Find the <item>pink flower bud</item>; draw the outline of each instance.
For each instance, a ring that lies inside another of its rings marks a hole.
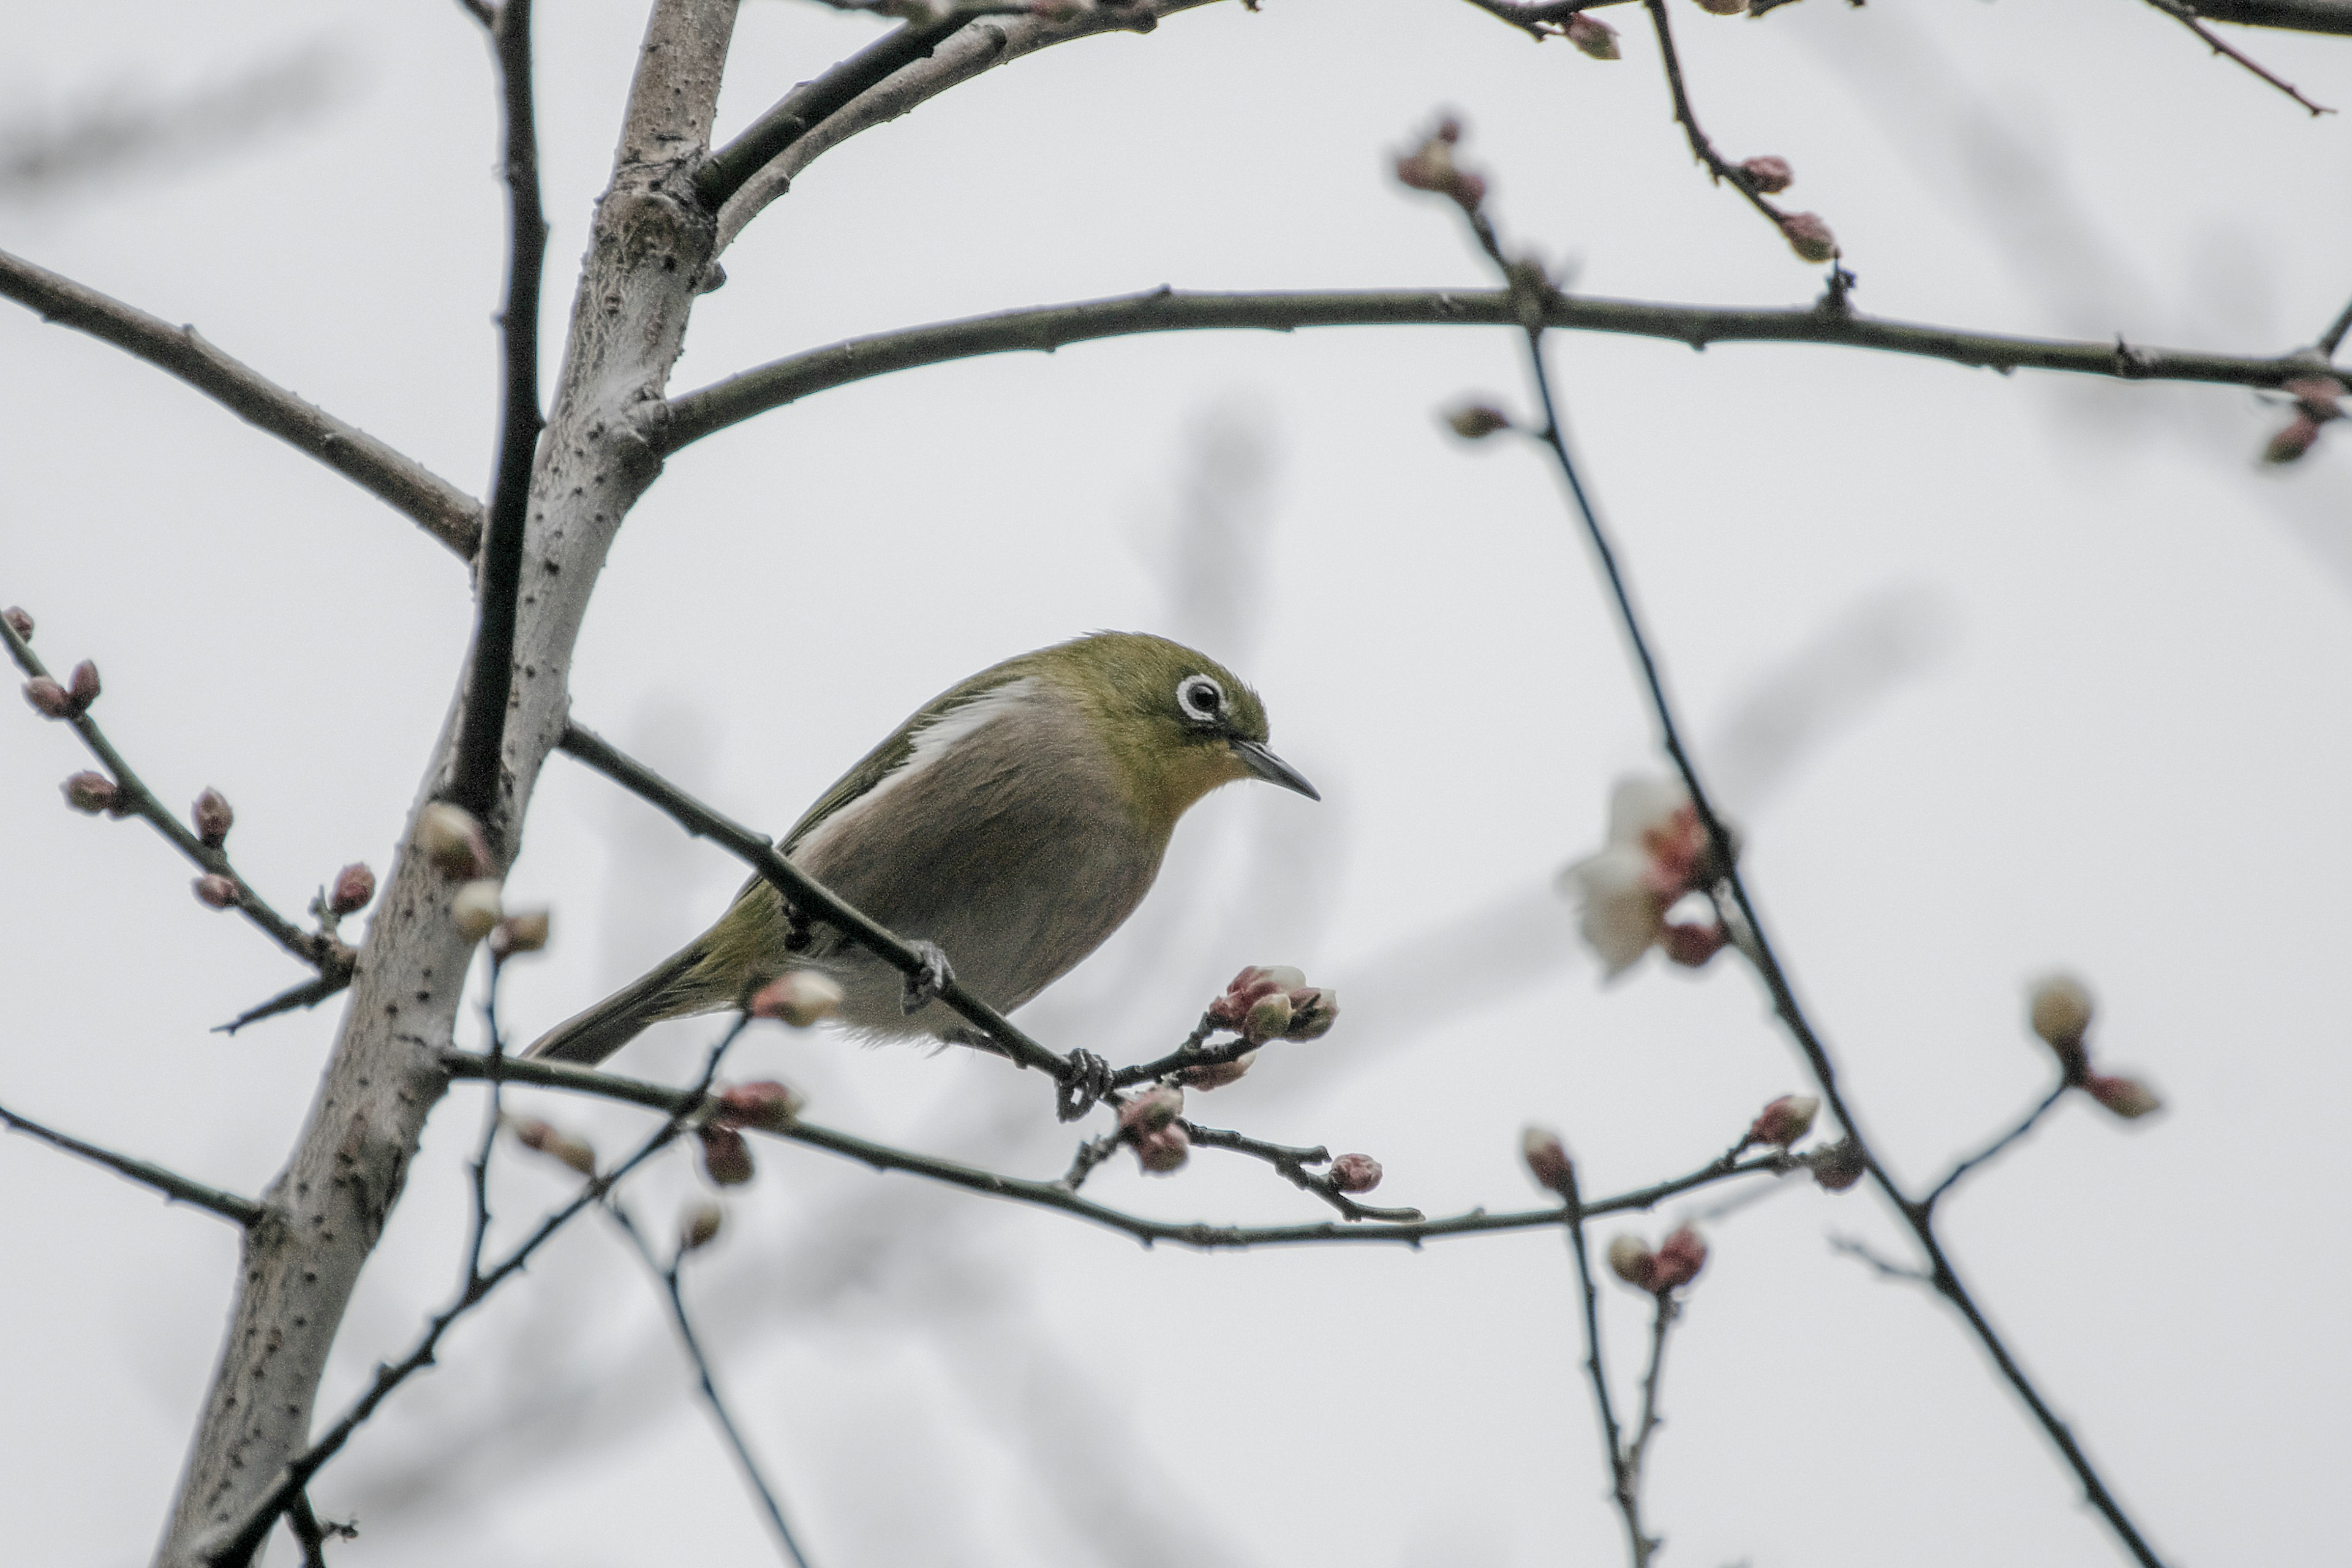
[[[698,1131],[705,1173],[715,1185],[725,1186],[743,1184],[752,1180],[755,1173],[750,1148],[739,1130],[713,1121]]]
[[[718,1108],[713,1118],[719,1124],[732,1128],[752,1127],[769,1131],[782,1131],[793,1124],[804,1104],[803,1098],[788,1086],[774,1080],[760,1080],[727,1087],[717,1095]]]
[[[1862,1179],[1867,1168],[1859,1147],[1849,1138],[1814,1152],[1802,1158],[1821,1187],[1830,1192],[1843,1192],[1852,1187]]]
[[[459,932],[469,942],[478,942],[490,933],[504,917],[501,903],[502,886],[497,879],[478,879],[463,884],[450,902],[449,912]]]
[[[1255,1049],[1243,1053],[1229,1061],[1204,1065],[1184,1069],[1175,1076],[1185,1088],[1204,1091],[1218,1089],[1237,1081],[1248,1072],[1259,1054]]]
[[[1503,411],[1489,405],[1470,404],[1460,406],[1444,416],[1445,421],[1456,436],[1466,440],[1481,440],[1493,435],[1514,427],[1513,421]]]
[[[215,910],[224,910],[233,906],[239,900],[236,883],[229,877],[218,874],[207,874],[194,879],[192,884],[193,891],[199,901]]]
[[[516,1139],[524,1147],[556,1160],[584,1178],[593,1178],[596,1173],[596,1158],[593,1146],[583,1140],[567,1134],[544,1121],[524,1120],[515,1123],[513,1129]]]
[[[1780,225],[1785,238],[1801,259],[1812,263],[1827,262],[1838,255],[1838,248],[1832,231],[1819,216],[1811,213],[1799,213],[1786,216]]]
[[[75,810],[93,815],[114,808],[120,800],[120,793],[113,782],[101,773],[86,770],[71,774],[61,785],[67,803]]]
[[[23,689],[26,700],[36,710],[51,719],[64,719],[73,716],[76,711],[71,697],[65,688],[53,679],[43,675],[27,681]]]
[[[1684,1226],[1669,1234],[1657,1248],[1651,1289],[1660,1291],[1674,1289],[1688,1283],[1705,1266],[1708,1250],[1702,1237],[1691,1226]]]
[[[11,606],[0,612],[0,620],[4,620],[20,641],[29,643],[34,636],[35,621],[28,612],[18,606]]]
[[[1284,1034],[1290,1026],[1294,1008],[1289,994],[1280,990],[1254,1001],[1242,1021],[1241,1032],[1253,1045],[1261,1045]]]
[[[1191,1145],[1189,1135],[1181,1124],[1171,1123],[1134,1140],[1132,1144],[1141,1170],[1149,1174],[1169,1174],[1181,1168],[1188,1162]]]
[[[814,971],[793,971],[771,981],[752,994],[745,1009],[755,1018],[775,1018],[794,1028],[805,1028],[839,1013],[845,999],[845,992],[836,982]]]
[[[2081,1087],[2104,1107],[2117,1116],[2126,1119],[2137,1119],[2161,1109],[2161,1100],[2145,1086],[2131,1079],[2088,1073],[2082,1080]]]
[[[207,787],[194,801],[191,809],[191,820],[200,840],[205,847],[217,848],[223,845],[234,823],[234,812],[228,801],[217,790]]]
[[[1123,1136],[1137,1139],[1168,1127],[1182,1115],[1185,1099],[1180,1089],[1162,1085],[1155,1087],[1124,1102],[1118,1110],[1118,1130]]]
[[[541,951],[546,944],[550,932],[550,916],[546,910],[532,910],[507,917],[493,929],[488,938],[488,949],[494,960],[502,963],[516,954]]]
[[[1703,966],[1727,943],[1730,937],[1727,928],[1719,922],[1702,925],[1673,922],[1661,925],[1658,942],[1662,950],[1671,961],[1679,965],[1694,968]]]
[[[1483,176],[1459,169],[1453,153],[1462,135],[1460,123],[1450,117],[1441,121],[1431,135],[1413,152],[1395,160],[1395,174],[1399,181],[1410,187],[1449,196],[1468,213],[1475,213],[1487,193]]]
[[[680,1253],[696,1251],[710,1244],[721,1232],[724,1216],[720,1205],[705,1199],[687,1209],[681,1217],[678,1233]]]
[[[1754,1143],[1785,1148],[1804,1137],[1811,1129],[1820,1108],[1819,1098],[1804,1095],[1784,1095],[1769,1102],[1753,1122],[1748,1135]]]
[[[1570,17],[1564,29],[1564,35],[1572,45],[1588,57],[1602,60],[1614,60],[1621,58],[1616,33],[1610,25],[1586,13],[1580,12]]]
[[[2305,456],[2317,441],[2321,424],[2307,413],[2298,413],[2294,418],[2273,436],[2263,450],[2263,461],[2275,465],[2294,462]]]
[[[74,712],[79,713],[88,710],[100,694],[100,684],[98,668],[92,661],[83,660],[76,665],[71,673],[69,688]]]
[[[1656,1265],[1656,1256],[1649,1247],[1638,1237],[1629,1234],[1621,1234],[1612,1239],[1606,1252],[1606,1259],[1612,1272],[1624,1282],[1644,1290],[1654,1289],[1651,1283]]]
[[[1748,159],[1738,166],[1748,186],[1760,195],[1773,195],[1787,190],[1793,183],[1793,172],[1786,160],[1775,155],[1764,155]]]
[[[337,916],[346,916],[361,910],[372,900],[376,889],[376,880],[370,868],[362,863],[354,863],[344,868],[338,873],[331,889],[329,902],[331,910]]]
[[[1207,1009],[1212,1020],[1222,1026],[1236,1029],[1255,1003],[1278,991],[1286,993],[1307,984],[1303,972],[1288,966],[1250,966],[1238,973],[1223,993]]]
[[[1328,1170],[1328,1176],[1333,1187],[1342,1194],[1359,1194],[1370,1192],[1379,1185],[1383,1174],[1382,1166],[1370,1156],[1360,1153],[1347,1153],[1333,1161]]]
[[[1522,1131],[1522,1154],[1528,1170],[1539,1185],[1564,1195],[1572,1190],[1572,1163],[1561,1140],[1555,1131],[1531,1125]]]
[[[2345,384],[2335,377],[2323,375],[2294,379],[2282,384],[2280,390],[2296,400],[2302,413],[2316,423],[2324,423],[2342,415],[2339,400],[2346,393]]]
[[[1329,1033],[1339,1015],[1339,1006],[1335,990],[1318,987],[1301,987],[1286,993],[1291,1010],[1290,1021],[1281,1036],[1285,1039],[1300,1042],[1315,1040]]]
[[[469,813],[446,802],[432,802],[420,812],[413,842],[417,849],[444,874],[471,879],[482,879],[490,868],[491,861],[482,827]]]

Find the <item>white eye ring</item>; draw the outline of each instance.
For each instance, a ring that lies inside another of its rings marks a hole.
[[[1177,693],[1181,709],[1187,717],[1197,721],[1214,721],[1223,716],[1225,703],[1224,694],[1216,681],[1207,676],[1197,674],[1186,677],[1179,685]]]

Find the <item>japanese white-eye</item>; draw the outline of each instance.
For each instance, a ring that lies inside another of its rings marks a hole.
[[[1255,777],[1319,799],[1307,779],[1269,751],[1266,713],[1257,695],[1216,661],[1163,637],[1102,632],[1008,659],[959,684],[920,708],[818,800],[779,845],[793,863],[902,938],[936,945],[965,985],[1003,1012],[1021,1006],[1091,952],[1129,916],[1154,881],[1177,819],[1210,790]],[[844,987],[843,1020],[869,1037],[951,1037],[962,1021],[937,1001],[906,1012],[900,973],[824,927],[793,919],[773,886],[755,878],[712,928],[644,976],[538,1039],[526,1055],[599,1063],[656,1021],[740,1006],[753,990],[788,971],[815,970]]]

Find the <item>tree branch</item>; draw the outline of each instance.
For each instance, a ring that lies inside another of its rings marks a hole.
[[[1960,1161],[1919,1202],[1920,1208],[1931,1210],[1940,1198],[1970,1171],[1990,1160],[2030,1131],[2058,1102],[2071,1084],[2063,1078],[2019,1123],[1979,1152]]]
[[[2352,0],[2198,0],[2193,8],[2197,15],[2210,20],[2251,26],[2352,37]]]
[[[894,1147],[802,1120],[785,1125],[749,1128],[850,1159],[881,1171],[899,1171],[994,1198],[1059,1211],[1134,1237],[1147,1245],[1163,1241],[1203,1250],[1329,1243],[1400,1243],[1410,1246],[1443,1237],[1541,1229],[1563,1225],[1567,1213],[1558,1206],[1496,1214],[1479,1209],[1433,1221],[1354,1224],[1335,1221],[1287,1226],[1244,1226],[1162,1221],[1128,1213],[1079,1196],[1060,1183],[1013,1177]],[[509,1082],[580,1093],[673,1115],[696,1115],[703,1102],[700,1094],[598,1070],[537,1059],[494,1059],[476,1052],[443,1052],[440,1066],[456,1080],[497,1076]],[[1643,1211],[1684,1192],[1752,1174],[1785,1173],[1793,1167],[1786,1157],[1773,1153],[1725,1168],[1719,1161],[1689,1174],[1586,1205],[1584,1215]]]
[[[316,458],[412,520],[465,560],[473,557],[482,519],[480,504],[410,458],[320,410],[203,340],[192,326],[174,328],[159,319],[6,252],[0,250],[0,296],[17,301],[51,321],[98,338],[167,372],[253,425]]]
[[[500,319],[503,337],[501,434],[478,577],[478,621],[449,798],[497,832],[505,730],[514,664],[514,642],[534,456],[543,421],[540,411],[538,326],[547,230],[540,194],[533,102],[530,0],[503,0],[489,26],[504,115],[504,176],[509,195],[509,254],[506,294]]]
[[[1670,94],[1674,117],[1683,129],[1694,157],[1706,167],[1714,182],[1727,182],[1778,230],[1783,227],[1785,214],[1753,187],[1744,170],[1722,158],[1699,125],[1687,93],[1664,0],[1642,0],[1653,24]]]
[[[125,1177],[160,1192],[166,1199],[203,1208],[246,1228],[260,1222],[266,1212],[262,1205],[240,1195],[199,1183],[150,1162],[100,1147],[50,1128],[0,1106],[0,1124],[110,1169]]]
[[[1342,326],[1520,326],[1507,291],[1433,289],[1313,292],[1181,292],[1164,288],[1129,295],[1011,310],[852,339],[772,362],[672,399],[657,441],[664,457],[722,428],[822,391],[905,369],[1008,352],[1053,352],[1073,343],[1142,333],[1208,330],[1290,331]],[[1799,342],[1868,349],[2007,372],[2021,368],[2137,380],[2273,387],[2318,369],[2309,355],[2243,356],[1984,333],[1822,310],[1712,308],[1553,294],[1545,301],[1543,325],[1549,328],[1661,339],[1701,349],[1720,342]]]
[[[2221,37],[2203,24],[2198,9],[2181,0],[2147,0],[2152,7],[2173,18],[2205,43],[2214,54],[2229,58],[2310,112],[2315,118],[2336,112],[2309,100],[2298,89]]]
[[[1573,1163],[1565,1164],[1565,1202],[1563,1209],[1580,1293],[1581,1322],[1586,1351],[1583,1363],[1593,1393],[1610,1479],[1610,1490],[1628,1531],[1631,1554],[1635,1568],[1644,1568],[1650,1544],[1642,1533],[1636,1504],[1628,1488],[1628,1472],[1621,1432],[1607,1379],[1598,1313],[1596,1284],[1591,1266],[1585,1222],[1592,1211],[1580,1201]]]
[[[1192,1144],[1238,1152],[1263,1161],[1296,1186],[1330,1205],[1347,1220],[1411,1223],[1425,1218],[1421,1210],[1409,1207],[1379,1207],[1359,1204],[1349,1194],[1339,1190],[1326,1174],[1314,1172],[1312,1166],[1329,1163],[1331,1156],[1326,1147],[1301,1149],[1281,1146],[1230,1130],[1207,1127],[1188,1120],[1181,1122]]]

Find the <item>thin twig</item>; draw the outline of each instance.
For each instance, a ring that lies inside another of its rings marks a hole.
[[[438,1344],[450,1327],[524,1268],[538,1249],[585,1209],[599,1203],[640,1164],[674,1141],[707,1101],[709,1089],[726,1053],[748,1022],[740,1016],[712,1050],[698,1086],[682,1093],[663,1125],[612,1170],[586,1181],[575,1196],[548,1215],[530,1235],[488,1271],[471,1268],[452,1303],[433,1317],[411,1351],[399,1363],[379,1364],[370,1385],[327,1432],[285,1465],[273,1482],[239,1521],[215,1533],[199,1555],[213,1564],[240,1564],[248,1560],[278,1515],[394,1391],[414,1374],[435,1363]],[[511,1078],[517,1063],[486,1054],[475,1059],[494,1065],[494,1073]]]
[[[2226,41],[2207,26],[2196,9],[2179,0],[2147,0],[2150,5],[2181,24],[2209,46],[2214,54],[2229,58],[2310,112],[2315,118],[2336,112],[2309,100],[2289,82],[2277,76]]]
[[[180,1202],[207,1210],[243,1227],[252,1227],[265,1216],[266,1208],[249,1198],[194,1181],[152,1163],[98,1146],[53,1129],[0,1106],[0,1124],[107,1168],[160,1193],[169,1201]]]
[[[733,1418],[717,1384],[711,1364],[693,1327],[682,1297],[681,1268],[686,1254],[681,1251],[665,1267],[657,1258],[643,1232],[620,1202],[611,1201],[604,1205],[664,1292],[672,1322],[697,1373],[700,1394],[718,1423],[746,1480],[757,1495],[788,1562],[797,1568],[809,1568],[809,1560],[792,1530],[774,1490]]]
[[[1202,330],[1289,331],[1358,326],[1521,326],[1508,291],[1426,289],[1297,292],[1192,292],[1162,288],[1129,295],[1009,310],[850,339],[773,361],[673,398],[654,437],[664,458],[720,429],[817,393],[902,370],[1009,352],[1052,352],[1071,344],[1138,334]],[[1718,308],[1556,294],[1542,300],[1546,328],[1659,339],[1699,349],[1723,342],[1785,342],[1861,348],[2006,372],[2031,369],[2122,379],[2272,387],[2313,374],[2310,360],[2302,355],[2242,356],[2136,347],[2126,356],[2112,341],[2064,341],[1979,332],[1812,308],[1756,309]]]
[[[1493,1214],[1482,1209],[1445,1218],[1415,1222],[1355,1224],[1329,1221],[1306,1225],[1244,1226],[1159,1221],[1116,1209],[1075,1194],[1059,1183],[1009,1176],[895,1147],[801,1120],[784,1126],[751,1129],[853,1160],[880,1171],[898,1171],[1000,1199],[1064,1212],[1150,1244],[1163,1241],[1204,1250],[1303,1244],[1382,1242],[1415,1246],[1436,1237],[1558,1227],[1566,1217],[1559,1206]],[[704,1100],[694,1091],[545,1060],[509,1058],[497,1062],[481,1054],[448,1050],[440,1057],[441,1065],[455,1079],[481,1079],[496,1074],[511,1082],[576,1092],[668,1114],[682,1121],[703,1112]],[[1781,1174],[1793,1167],[1789,1158],[1774,1152],[1723,1170],[1718,1161],[1701,1171],[1585,1205],[1584,1214],[1641,1212],[1687,1191],[1752,1174]]]
[[[2334,320],[2315,344],[2316,352],[2322,359],[2332,361],[2348,331],[2352,331],[2352,300],[2348,302]]]
[[[1213,1047],[1206,1045],[1210,1037],[1225,1027],[1205,1010],[1192,1030],[1173,1052],[1154,1060],[1120,1068],[1111,1075],[1110,1084],[1115,1089],[1172,1076],[1192,1068],[1226,1065],[1258,1048],[1236,1032],[1235,1037]]]
[[[1643,1384],[1643,1394],[1636,1430],[1626,1454],[1626,1489],[1630,1496],[1628,1517],[1635,1544],[1635,1568],[1645,1568],[1649,1560],[1663,1544],[1663,1538],[1647,1535],[1639,1520],[1639,1506],[1648,1445],[1662,1423],[1658,1397],[1669,1331],[1681,1311],[1671,1289],[1656,1292],[1650,1355]]]
[[[1181,1122],[1194,1145],[1227,1150],[1265,1162],[1297,1187],[1323,1200],[1351,1222],[1412,1223],[1425,1218],[1422,1211],[1409,1207],[1377,1207],[1360,1204],[1332,1183],[1328,1174],[1309,1168],[1328,1163],[1332,1158],[1325,1146],[1304,1149],[1281,1146],[1230,1130],[1210,1128],[1187,1120]]]
[[[1940,1198],[1970,1171],[1992,1159],[2026,1134],[2055,1106],[2071,1085],[2063,1078],[2040,1102],[2016,1125],[1979,1152],[1960,1161],[1919,1202],[1920,1208],[1931,1210]]]
[[[1832,1251],[1856,1258],[1885,1278],[1935,1289],[1935,1280],[1929,1273],[1888,1260],[1858,1237],[1834,1233],[1828,1239]]]
[[[1566,1169],[1565,1216],[1580,1292],[1581,1315],[1586,1353],[1584,1364],[1593,1393],[1610,1478],[1610,1490],[1627,1528],[1633,1559],[1639,1568],[1647,1553],[1635,1504],[1628,1489],[1626,1464],[1621,1433],[1608,1384],[1598,1311],[1598,1293],[1591,1264],[1585,1221],[1594,1210],[1581,1202],[1572,1164]]]
[[[106,342],[173,375],[247,422],[316,458],[406,516],[464,559],[471,559],[478,536],[482,508],[462,490],[372,436],[325,413],[204,340],[193,327],[177,327],[6,252],[0,250],[0,296],[17,301],[51,321]]]
[[[1699,125],[1688,95],[1664,0],[1642,0],[1651,18],[1671,97],[1675,120],[1682,126],[1692,153],[1716,182],[1727,182],[1778,230],[1784,225],[1785,214],[1755,188],[1743,169],[1722,157]]]
[[[448,798],[499,833],[504,742],[532,470],[542,418],[539,402],[539,315],[547,229],[540,193],[533,100],[530,0],[502,0],[489,28],[504,110],[503,172],[509,195],[509,250],[501,323],[501,427],[478,578],[478,620]]]
[[[320,978],[338,991],[348,983],[353,956],[351,949],[321,932],[306,931],[278,914],[236,871],[224,849],[205,844],[136,774],[87,710],[65,719],[104,768],[115,787],[117,799],[110,815],[141,816],[163,836],[182,855],[207,873],[226,877],[236,886],[235,908],[293,957],[320,971]],[[30,678],[46,678],[50,672],[16,629],[0,617],[0,638],[19,668]]]

